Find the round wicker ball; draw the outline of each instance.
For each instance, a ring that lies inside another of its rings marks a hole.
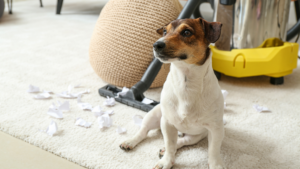
[[[155,31],[159,28],[176,19],[182,8],[181,4],[176,0],[110,0],[104,7],[96,24],[92,37],[89,50],[90,63],[97,74],[105,81],[113,85],[131,87],[140,80],[148,66],[153,59],[152,44],[160,38],[160,35]],[[169,70],[169,65],[162,65],[161,70],[152,84],[150,88],[157,87],[161,87],[165,81]]]

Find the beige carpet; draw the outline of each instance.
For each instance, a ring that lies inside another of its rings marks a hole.
[[[44,1],[45,8],[40,8],[37,0],[29,0],[14,3],[14,15],[10,16],[6,14],[0,22],[0,91],[0,129],[9,134],[62,157],[89,168],[104,168],[119,169],[123,168],[144,169],[153,167],[158,159],[158,149],[164,146],[161,131],[152,131],[147,139],[130,152],[124,152],[117,147],[122,140],[133,135],[139,129],[133,124],[132,116],[136,114],[145,115],[142,111],[118,104],[112,108],[116,113],[112,116],[114,122],[113,126],[103,131],[99,129],[96,119],[91,112],[80,110],[75,100],[70,99],[71,108],[69,112],[64,113],[64,119],[60,120],[51,118],[45,113],[52,102],[66,100],[54,96],[49,100],[35,100],[26,91],[30,83],[44,89],[51,90],[57,93],[66,90],[69,84],[82,83],[83,87],[75,90],[91,89],[91,93],[83,96],[82,100],[95,106],[103,103],[104,98],[98,96],[97,89],[106,84],[93,72],[88,60],[88,48],[91,35],[100,10],[105,1],[84,1],[74,0],[65,2],[61,16],[55,15],[55,1]],[[238,79],[224,76],[220,82],[221,87],[229,92],[225,117],[227,123],[225,127],[226,133],[221,152],[228,169],[295,169],[300,167],[300,71],[298,67],[291,75],[285,77],[285,84],[281,86],[270,86],[268,77],[258,77]],[[203,140],[196,145],[182,148],[178,151],[174,169],[185,169],[207,168],[207,140]],[[51,137],[38,131],[46,128],[52,119],[57,123],[60,131],[58,135]],[[88,129],[73,125],[77,116],[93,123]],[[252,107],[253,103],[270,107],[273,113],[258,113]],[[148,97],[158,100],[161,89],[155,89],[147,92]],[[129,131],[124,135],[117,134],[115,130],[117,125],[124,127]]]

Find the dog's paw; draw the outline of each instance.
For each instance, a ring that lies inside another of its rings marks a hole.
[[[159,161],[153,169],[172,169],[172,167],[174,163],[174,162],[171,161],[173,160],[168,160],[164,158],[160,160]]]
[[[134,147],[130,142],[126,141],[122,143],[118,146],[123,150],[128,151],[133,149]]]
[[[159,156],[160,160],[164,155],[165,151],[165,148],[163,148],[159,150]]]

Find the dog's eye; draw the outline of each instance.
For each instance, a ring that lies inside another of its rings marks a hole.
[[[188,37],[192,35],[191,31],[187,29],[183,31],[182,30],[182,35],[186,37]]]
[[[167,30],[165,28],[163,31],[163,35],[165,36],[167,32]]]

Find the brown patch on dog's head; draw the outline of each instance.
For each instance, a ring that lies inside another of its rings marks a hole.
[[[176,59],[182,60],[190,64],[203,65],[209,56],[210,52],[208,45],[217,41],[220,36],[222,24],[218,22],[209,22],[201,18],[196,19],[182,19],[173,21],[170,23],[159,29],[157,29],[157,33],[158,33],[164,37],[160,39],[154,44],[154,51],[156,56],[162,60]],[[157,47],[158,42],[160,46]]]

